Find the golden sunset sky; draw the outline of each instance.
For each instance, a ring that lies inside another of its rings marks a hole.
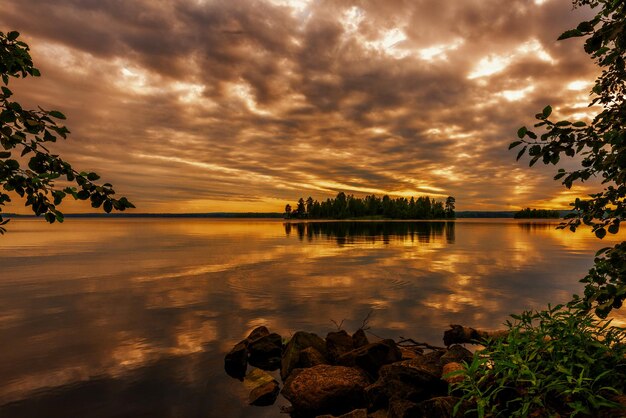
[[[1,31],[17,30],[32,48],[32,56],[43,77],[10,81],[17,98],[24,106],[61,110],[73,135],[53,148],[80,170],[94,170],[136,205],[139,212],[282,211],[285,204],[310,195],[319,201],[343,191],[354,194],[427,195],[439,199],[455,195],[458,210],[514,210],[525,207],[567,208],[567,202],[589,190],[580,186],[569,191],[552,179],[557,168],[515,162],[515,152],[506,150],[520,125],[532,125],[534,114],[550,103],[557,117],[589,118],[589,91],[598,69],[583,51],[581,40],[556,41],[558,36],[592,14],[588,9],[572,10],[571,0],[258,0],[23,0],[3,3],[0,21]],[[94,211],[84,202],[62,206],[67,212]],[[22,202],[17,201],[5,211],[23,212]]]

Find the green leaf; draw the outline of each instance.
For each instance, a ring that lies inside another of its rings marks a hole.
[[[10,158],[11,156],[11,152],[0,152],[0,158]]]
[[[49,111],[46,113],[55,118],[65,120],[66,118],[66,116],[62,113],[58,111],[54,110],[50,111]]]
[[[517,135],[520,139],[524,137],[526,135],[527,129],[527,128],[523,126],[518,129]]]
[[[573,29],[565,32],[560,35],[557,40],[563,40],[574,37],[579,37],[585,35],[578,29]]]
[[[604,228],[600,228],[595,231],[596,238],[603,239],[606,235],[607,232],[606,231]]]
[[[508,149],[511,150],[511,149],[516,147],[522,143],[522,141],[515,141],[510,144]]]
[[[577,127],[585,127],[587,126],[585,122],[581,121],[578,121],[572,124],[574,125],[572,126]]]
[[[547,118],[551,115],[552,111],[552,107],[549,105],[543,109],[542,114],[543,118]]]
[[[525,152],[527,148],[527,146],[524,146],[519,152],[517,155],[516,160],[517,162],[522,157]]]
[[[91,172],[87,175],[87,179],[91,181],[96,181],[96,180],[100,179],[100,177],[97,173],[93,172]]]
[[[19,37],[20,33],[16,31],[12,31],[7,34],[7,39],[10,41],[14,41]]]
[[[2,86],[1,89],[3,93],[6,98],[10,97],[13,94],[11,90],[6,87]]]
[[[613,223],[608,228],[608,232],[612,234],[616,234],[619,232],[619,228],[620,228],[619,224]]]

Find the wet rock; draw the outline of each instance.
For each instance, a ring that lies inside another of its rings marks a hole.
[[[297,364],[297,368],[308,368],[313,367],[317,365],[324,364],[328,364],[327,360],[319,351],[312,347],[308,347],[300,352],[299,360]]]
[[[249,405],[264,406],[272,405],[275,401],[280,391],[278,383],[270,374],[258,369],[255,369],[247,374],[244,380],[244,385],[250,390],[249,399]]]
[[[441,351],[433,351],[425,354],[416,356],[415,358],[410,360],[409,364],[413,367],[418,367],[423,369],[440,378],[442,374],[442,369],[441,358],[445,352]]]
[[[248,352],[245,340],[235,345],[231,351],[225,356],[225,370],[228,375],[232,377],[237,379],[242,380],[246,373],[247,365]]]
[[[408,400],[417,403],[434,396],[442,396],[447,394],[447,383],[440,379],[440,375],[437,368],[433,364],[417,358],[412,360],[407,360],[398,362],[381,367],[378,380],[372,385],[365,389],[374,408],[381,408],[391,404],[392,401],[399,399]]]
[[[448,384],[452,384],[464,381],[464,374],[455,374],[451,376],[449,374],[454,372],[458,372],[464,370],[465,368],[461,363],[451,362],[444,365],[442,373],[443,374],[443,378]]]
[[[249,404],[257,406],[266,406],[273,405],[277,398],[280,391],[279,385],[277,381],[273,381],[265,384],[254,389],[250,392],[249,399]]]
[[[367,409],[358,409],[339,416],[329,415],[328,414],[322,415],[317,416],[316,418],[368,418],[368,416]]]
[[[334,415],[346,413],[352,410],[365,407],[367,403],[364,389],[370,384],[367,376],[362,370],[340,366],[318,365],[311,368],[303,369],[298,369],[286,380],[282,393],[292,404],[295,412],[307,415],[334,414]]]
[[[249,363],[254,366],[266,370],[275,370],[281,367],[282,343],[282,337],[278,334],[272,333],[258,338],[248,343]]]
[[[270,334],[269,330],[264,326],[260,326],[251,331],[251,332],[246,339],[246,341],[251,342],[258,339],[262,337],[264,337]]]
[[[441,397],[436,397],[419,403],[418,408],[421,415],[420,416],[435,418],[452,418],[455,405],[459,402],[460,399],[452,396],[445,396]],[[463,417],[463,414],[458,415]]]
[[[368,344],[369,344],[369,341],[363,329],[358,329],[352,336],[353,343],[353,347],[355,348],[359,348]]]
[[[281,377],[284,381],[288,377],[294,368],[296,368],[300,359],[300,352],[305,349],[310,347],[314,348],[324,356],[326,355],[326,345],[325,341],[315,334],[301,331],[297,331],[293,336],[286,346],[282,355],[281,366]]]
[[[329,359],[334,362],[341,356],[346,353],[353,350],[354,346],[352,337],[344,330],[340,330],[340,331],[328,333],[326,337],[326,346]]]
[[[368,414],[368,418],[388,418],[388,413],[386,409],[380,409],[378,410],[377,410]]]
[[[378,376],[378,370],[384,365],[396,362],[401,360],[402,355],[394,340],[389,339],[371,343],[346,353],[337,360],[337,363],[346,366],[357,366],[361,368],[374,378]]]
[[[457,344],[450,346],[446,352],[442,355],[441,360],[442,365],[452,362],[461,363],[464,361],[469,362],[473,359],[473,353],[462,346]]]
[[[407,400],[401,399],[395,399],[390,402],[388,413],[388,418],[410,418],[421,417],[419,407],[416,403]]]
[[[413,359],[423,354],[423,350],[420,350],[422,349],[411,347],[405,347],[399,346],[402,356],[402,360],[406,360]]]

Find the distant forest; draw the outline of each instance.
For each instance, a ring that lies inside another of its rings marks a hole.
[[[551,218],[556,218],[554,219],[560,218],[560,211],[556,210],[534,209],[527,208],[519,211],[514,214],[514,219],[534,219],[538,218],[542,219]]]
[[[300,198],[294,208],[288,203],[285,208],[285,218],[290,219],[357,219],[362,218],[375,219],[455,219],[455,198],[450,196],[443,202],[431,199],[427,196],[393,199],[386,195],[381,198],[374,195],[359,198],[340,192],[335,198],[320,202],[310,197],[306,200]]]

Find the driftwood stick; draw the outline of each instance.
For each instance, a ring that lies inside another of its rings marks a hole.
[[[490,339],[504,338],[508,335],[508,331],[505,330],[491,331],[478,330],[470,327],[466,327],[459,325],[450,325],[451,329],[445,331],[443,339],[446,346],[449,346],[453,344],[462,344],[466,343],[475,344],[481,344]]]
[[[424,348],[435,351],[445,350],[445,348],[441,347],[433,346],[427,343],[422,342],[418,342],[410,338],[405,338],[401,336],[400,335],[400,339],[397,343],[397,345],[404,347],[411,347]]]

